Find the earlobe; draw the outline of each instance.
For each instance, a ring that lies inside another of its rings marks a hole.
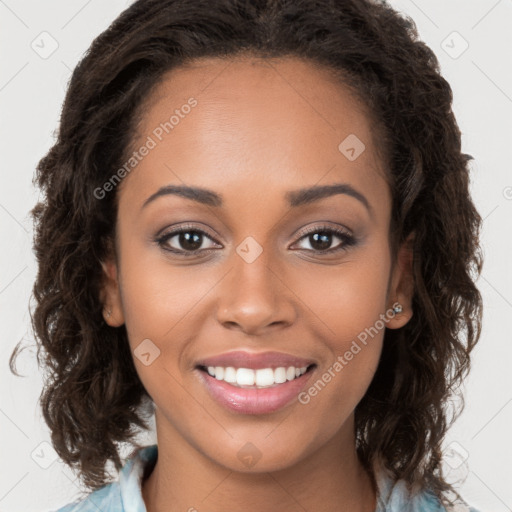
[[[102,288],[100,292],[100,300],[103,305],[103,316],[106,323],[113,327],[118,327],[124,324],[124,317],[120,295],[119,283],[116,263],[112,260],[101,262],[103,273],[103,279]]]
[[[414,233],[411,233],[407,239],[402,244],[399,249],[393,271],[388,298],[389,304],[389,310],[392,311],[391,318],[387,323],[387,327],[393,329],[397,329],[402,327],[407,324],[413,315],[412,304],[412,299],[414,292],[413,260],[414,250]]]

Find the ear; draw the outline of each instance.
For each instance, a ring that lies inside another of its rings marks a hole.
[[[412,304],[412,299],[414,292],[414,280],[412,268],[413,264],[414,233],[411,233],[407,239],[400,246],[392,273],[390,286],[388,294],[388,308],[392,309],[397,303],[401,305],[403,311],[395,313],[393,317],[387,323],[386,327],[393,329],[397,329],[403,327],[413,317]]]
[[[103,273],[102,287],[100,293],[100,299],[103,305],[103,316],[107,324],[113,327],[118,327],[124,324],[124,318],[119,285],[117,265],[113,258],[101,262]]]

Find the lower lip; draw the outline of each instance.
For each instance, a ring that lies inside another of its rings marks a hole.
[[[235,387],[224,381],[216,379],[203,370],[197,370],[212,397],[223,406],[233,411],[245,414],[266,414],[274,412],[282,408],[295,398],[305,386],[315,368],[313,367],[298,378],[269,388],[247,388]]]

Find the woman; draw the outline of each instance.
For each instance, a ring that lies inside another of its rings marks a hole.
[[[38,165],[38,183],[46,196],[34,209],[39,272],[35,286],[34,328],[49,371],[41,403],[55,449],[64,462],[77,469],[90,494],[60,510],[164,510],[329,511],[470,510],[443,475],[441,446],[449,424],[447,404],[469,369],[470,353],[480,336],[481,298],[474,282],[482,266],[478,237],[481,219],[469,195],[468,155],[461,153],[460,133],[451,109],[452,94],[432,51],[418,40],[414,25],[385,4],[367,0],[169,1],[138,0],[94,41],[73,74],[62,112],[58,141]],[[134,440],[139,428],[146,429],[154,411],[158,444],[143,448]],[[108,480],[105,464],[111,461],[120,472],[119,481]],[[123,466],[119,444],[132,443],[134,450]]]

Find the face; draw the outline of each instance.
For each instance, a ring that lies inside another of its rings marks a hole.
[[[139,377],[156,404],[157,434],[234,471],[270,471],[293,466],[332,443],[354,449],[353,412],[368,388],[378,364],[385,328],[400,328],[410,319],[409,253],[402,247],[393,267],[389,241],[391,195],[374,142],[378,136],[362,105],[324,70],[292,58],[268,61],[204,59],[169,73],[152,96],[138,129],[138,139],[133,148],[142,156],[118,188],[117,258],[103,263],[106,279],[102,299],[112,313],[105,321],[114,326],[125,324]],[[396,316],[390,309],[395,302],[401,302],[404,311]],[[258,463],[248,463],[247,454]]]

